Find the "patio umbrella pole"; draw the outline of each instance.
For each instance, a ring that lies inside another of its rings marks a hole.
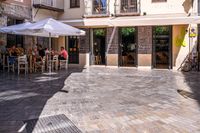
[[[49,66],[49,72],[51,75],[51,60],[50,62],[51,58],[51,33],[49,33],[49,50],[50,52],[48,62],[50,63]]]

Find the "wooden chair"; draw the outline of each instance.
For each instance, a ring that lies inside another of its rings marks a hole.
[[[18,59],[18,74],[20,74],[20,70],[24,70],[25,74],[29,73],[28,72],[28,65],[27,56],[25,55],[23,56],[19,56]]]

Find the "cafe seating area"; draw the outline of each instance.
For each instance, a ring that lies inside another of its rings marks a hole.
[[[2,70],[4,72],[9,72],[21,74],[36,73],[40,72],[42,73],[46,71],[47,72],[51,70],[52,71],[57,71],[61,69],[66,69],[68,64],[68,60],[60,60],[58,59],[59,55],[59,52],[55,51],[46,52],[44,57],[41,57],[41,60],[36,57],[33,49],[27,50],[22,49],[24,48],[17,48],[14,50],[18,51],[18,49],[21,49],[21,52],[17,53],[16,55],[12,55],[10,51],[9,50],[11,49],[8,49],[6,53],[1,53],[0,51],[0,70]]]

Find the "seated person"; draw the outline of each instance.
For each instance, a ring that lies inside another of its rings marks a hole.
[[[66,50],[65,51],[64,47],[61,47],[61,53],[60,51],[58,59],[61,60],[67,60],[68,54]]]
[[[9,47],[9,52],[10,56],[18,56],[17,52],[16,47],[14,44],[10,49]]]
[[[37,48],[34,48],[33,52],[32,52],[34,63],[42,61],[42,58],[39,54],[39,52]]]
[[[41,48],[43,47],[40,45],[38,45],[38,53],[40,57],[41,55],[42,59],[45,55],[45,50]]]

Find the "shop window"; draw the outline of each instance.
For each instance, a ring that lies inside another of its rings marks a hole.
[[[70,0],[70,8],[79,8],[80,6],[80,0]]]

